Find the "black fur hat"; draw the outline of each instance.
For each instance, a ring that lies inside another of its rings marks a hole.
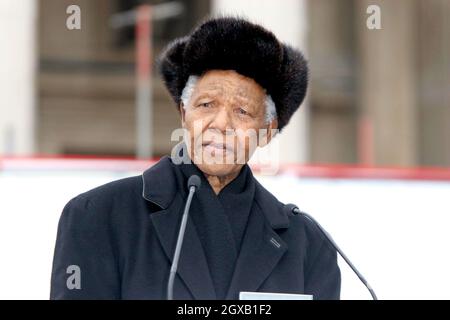
[[[294,112],[298,109],[305,96],[308,82],[308,68],[307,63],[301,52],[279,41],[273,33],[260,26],[240,18],[228,17],[222,17],[208,20],[200,25],[188,36],[174,40],[167,47],[160,57],[158,63],[160,72],[167,88],[176,103],[180,104],[182,92],[190,75],[201,75],[206,71],[215,69],[228,70],[234,70],[238,73],[253,79],[264,88],[274,101],[277,112],[278,127],[280,131],[289,121]]]

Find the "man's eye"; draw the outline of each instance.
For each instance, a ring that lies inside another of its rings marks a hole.
[[[238,113],[242,115],[248,115],[248,113],[245,109],[241,108],[238,108]]]
[[[204,107],[207,108],[211,107],[212,103],[210,102],[207,102],[199,104],[200,107]]]

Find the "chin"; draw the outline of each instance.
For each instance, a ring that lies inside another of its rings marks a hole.
[[[204,173],[208,175],[217,176],[227,176],[240,169],[243,166],[240,164],[208,164],[204,162],[200,164],[196,164],[199,169]]]

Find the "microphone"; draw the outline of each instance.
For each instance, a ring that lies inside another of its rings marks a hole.
[[[298,214],[302,215],[313,223],[321,232],[329,242],[345,261],[350,267],[369,291],[371,295],[373,300],[378,300],[376,295],[374,291],[367,281],[362,275],[356,268],[335,242],[330,235],[314,218],[308,214],[300,210],[296,205],[292,204],[286,204],[285,207],[289,214],[294,215],[298,215]]]
[[[196,175],[192,175],[188,180],[187,187],[188,185],[189,194],[185,206],[179,231],[175,250],[170,272],[167,289],[167,300],[173,300],[173,289],[175,276],[178,268],[178,263],[183,242],[187,221],[190,207],[193,196],[196,190],[200,187],[201,183],[200,177]]]

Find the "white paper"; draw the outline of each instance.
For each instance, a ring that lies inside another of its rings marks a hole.
[[[240,292],[239,299],[240,300],[313,300],[313,295],[301,294],[291,294],[279,293],[257,292]]]

